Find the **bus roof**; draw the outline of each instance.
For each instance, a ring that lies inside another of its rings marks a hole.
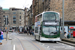
[[[54,12],[59,14],[59,12],[51,11],[45,11],[35,16],[36,17],[46,12]]]

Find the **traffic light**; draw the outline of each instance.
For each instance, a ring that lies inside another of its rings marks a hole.
[[[7,26],[8,24],[9,22],[7,17],[7,19]]]
[[[9,21],[8,22],[8,18],[5,18],[4,23],[5,21],[5,25],[8,25]]]

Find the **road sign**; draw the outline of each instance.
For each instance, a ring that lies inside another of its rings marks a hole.
[[[7,27],[4,28],[7,29]]]

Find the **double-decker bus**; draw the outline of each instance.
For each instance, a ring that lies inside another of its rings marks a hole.
[[[35,40],[44,41],[52,41],[56,42],[57,41],[61,41],[60,36],[60,17],[59,19],[60,15],[58,12],[50,11],[44,11],[46,12],[42,12],[42,13],[35,16],[35,20],[34,33],[35,37],[34,35],[35,39]]]

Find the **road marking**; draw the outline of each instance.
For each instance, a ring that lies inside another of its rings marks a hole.
[[[43,45],[44,47],[44,44]]]
[[[13,45],[13,50],[15,50],[15,45]]]
[[[50,50],[54,50],[56,49],[50,48]]]
[[[49,46],[46,47],[49,48]]]

